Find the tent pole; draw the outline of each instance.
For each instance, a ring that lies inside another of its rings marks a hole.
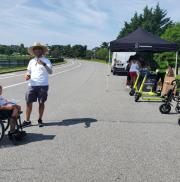
[[[176,57],[175,70],[175,74],[178,75],[178,50],[176,53]]]
[[[109,46],[109,54],[108,65],[106,79],[106,91],[109,91],[109,84],[110,70],[110,65],[111,59],[111,55],[110,44]]]

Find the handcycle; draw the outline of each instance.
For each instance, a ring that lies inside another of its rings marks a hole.
[[[137,90],[134,95],[135,101],[136,102],[138,102],[141,97],[141,100],[146,101],[156,101],[160,102],[164,100],[164,98],[165,97],[161,96],[161,91],[156,91],[157,87],[157,82],[158,78],[157,73],[151,72],[146,72],[145,74],[141,75],[142,78],[138,80],[140,80],[139,85],[137,88]],[[137,84],[138,86],[138,83]]]

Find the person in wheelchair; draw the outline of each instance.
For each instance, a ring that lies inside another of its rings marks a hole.
[[[19,115],[21,111],[21,106],[20,106],[15,103],[9,101],[2,96],[2,92],[3,92],[2,86],[0,86],[0,109],[1,115],[3,118],[4,119],[9,119],[10,131],[8,133],[9,138],[11,139],[12,137],[19,138],[19,139],[26,135],[25,131],[20,131],[17,127],[17,120],[19,117]]]

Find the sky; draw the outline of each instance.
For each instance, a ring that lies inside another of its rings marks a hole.
[[[168,15],[174,22],[180,21],[180,0],[0,0],[0,44],[15,45],[23,43],[27,46],[31,45],[35,42],[39,42],[50,45],[57,44],[63,45],[72,44],[70,45],[78,44],[87,45],[89,49],[99,46],[102,42],[106,41],[108,42],[115,39],[123,26],[125,21],[129,21],[136,11],[142,14],[143,8],[147,5],[154,8],[159,1],[160,7],[167,10]]]

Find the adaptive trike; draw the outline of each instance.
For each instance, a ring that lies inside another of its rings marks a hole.
[[[134,97],[135,97],[135,102],[138,102],[141,97],[141,100],[146,101],[163,101],[165,97],[161,96],[161,91],[157,91],[156,88],[157,90],[157,86],[158,78],[157,73],[150,72],[146,72],[146,74],[142,75],[142,79],[143,78],[141,82],[140,83],[139,90],[137,86],[137,88],[138,92],[137,90]],[[138,86],[138,83],[137,84]]]

